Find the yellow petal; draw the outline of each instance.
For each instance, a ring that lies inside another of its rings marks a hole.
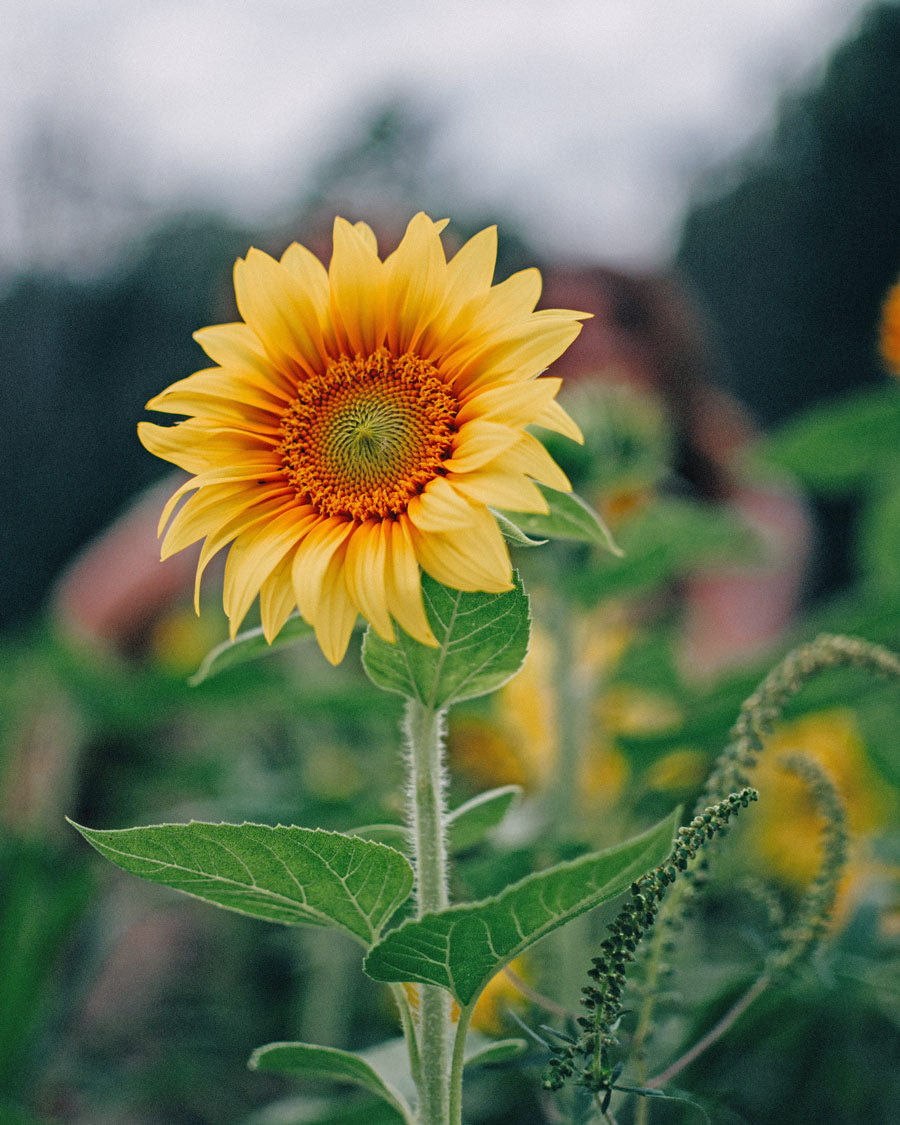
[[[202,413],[208,404],[215,404],[220,401],[234,404],[235,409],[243,411],[247,408],[246,416],[255,419],[278,418],[285,408],[290,396],[273,384],[263,385],[261,381],[227,371],[221,368],[210,368],[199,371],[184,379],[178,380],[148,402],[146,408],[172,413]]]
[[[541,335],[556,326],[586,319],[590,314],[558,309],[532,311],[540,289],[540,279],[537,271],[529,270],[514,275],[505,282],[491,289],[488,297],[472,301],[460,311],[460,319],[469,321],[465,325],[465,332],[455,336],[456,323],[448,332],[446,344],[441,354],[441,368],[449,377],[468,367],[475,359],[500,343]],[[542,369],[536,368],[531,375]]]
[[[566,436],[580,444],[584,444],[584,437],[579,427],[575,422],[558,402],[554,401],[549,403],[542,413],[534,420],[534,424]]]
[[[460,395],[462,403],[455,419],[458,425],[477,418],[498,422],[511,427],[521,428],[534,422],[556,395],[562,383],[562,379],[545,377],[524,382],[519,382],[482,389],[468,395]]]
[[[330,559],[350,534],[354,526],[351,521],[337,517],[320,518],[318,522],[300,544],[295,555],[292,570],[292,577],[297,603],[301,613],[309,622],[315,625],[323,581]]]
[[[493,225],[479,232],[467,241],[447,264],[447,305],[452,316],[467,301],[474,297],[486,294],[490,289],[496,267],[497,247],[497,227]]]
[[[422,567],[438,581],[450,587],[465,591],[501,592],[512,588],[512,571],[507,548],[493,516],[485,509],[473,510],[475,518],[469,528],[451,533],[423,533],[410,523],[410,532],[417,559]]]
[[[225,569],[223,603],[230,622],[230,634],[233,639],[262,584],[288,552],[300,542],[304,534],[319,518],[315,515],[298,515],[297,507],[292,507],[243,532],[235,539],[229,551]]]
[[[372,228],[365,222],[359,221],[352,225],[359,236],[365,243],[368,249],[373,253],[377,255],[378,249],[376,235]]]
[[[472,505],[450,486],[444,477],[437,477],[427,485],[424,491],[411,499],[407,508],[407,518],[422,532],[447,532],[466,527],[472,522]]]
[[[162,557],[166,558],[209,534],[261,500],[268,502],[271,498],[268,493],[261,495],[248,488],[245,482],[209,485],[198,489],[177,512],[170,524],[162,547]],[[188,489],[198,487],[191,481],[172,498],[164,511],[166,515],[171,511],[174,499]],[[283,492],[279,500],[286,499]]]
[[[149,452],[176,465],[189,473],[199,473],[211,467],[210,456],[200,449],[188,437],[186,441],[184,429],[185,423],[171,427],[165,427],[144,421],[138,423],[137,432],[140,441]]]
[[[393,643],[396,638],[388,610],[386,588],[387,543],[382,531],[382,520],[368,520],[357,527],[347,540],[344,581],[351,600],[362,615],[370,622],[377,633],[387,641]]]
[[[464,363],[452,368],[441,366],[446,378],[452,381],[458,393],[492,384],[530,380],[548,367],[572,342],[581,330],[580,322],[567,320],[545,322],[539,326],[531,322],[497,334],[484,348],[470,354]]]
[[[488,506],[522,512],[538,512],[546,515],[549,509],[544,497],[533,483],[520,473],[511,473],[488,466],[468,474],[448,474],[447,481],[458,493],[474,502]]]
[[[326,318],[330,291],[328,272],[318,257],[301,244],[294,242],[285,250],[280,262],[298,282],[306,293],[318,315],[320,321]]]
[[[495,467],[524,473],[543,484],[559,491],[571,491],[571,484],[565,474],[538,440],[528,433],[523,433],[515,445],[497,458]]]
[[[480,232],[467,241],[447,265],[446,276],[446,290],[436,317],[423,334],[419,347],[420,354],[428,360],[437,352],[442,354],[450,352],[465,332],[470,331],[478,312],[482,310],[485,298],[490,289],[496,264],[497,246],[497,229],[492,226]]]
[[[397,356],[414,349],[430,323],[438,313],[446,288],[447,265],[439,234],[441,226],[420,212],[410,222],[399,246],[385,261],[388,307],[391,311],[388,321],[387,344]]]
[[[504,328],[509,324],[521,320],[533,311],[541,293],[542,283],[539,271],[533,267],[513,274],[503,282],[491,288],[487,296],[478,319],[478,326],[480,330]]]
[[[263,583],[260,589],[260,615],[265,638],[270,645],[284,625],[296,605],[291,576],[293,555],[289,552]]]
[[[271,386],[276,390],[283,392],[287,385],[284,375],[273,368],[265,349],[258,337],[246,323],[234,322],[206,327],[195,332],[193,337],[213,361],[232,373],[257,379],[264,385]]]
[[[346,589],[344,581],[344,553],[346,548],[342,544],[331,558],[323,576],[316,618],[314,625],[317,640],[328,661],[336,666],[343,659],[358,615]]]
[[[438,643],[429,625],[423,602],[420,569],[416,558],[407,518],[402,516],[398,521],[384,521],[383,526],[387,549],[386,588],[388,609],[400,626],[419,643],[435,647]]]
[[[310,296],[289,270],[261,251],[251,248],[245,260],[239,259],[235,266],[234,276],[237,304],[242,317],[257,335],[276,364],[287,374],[299,369],[309,374],[321,373],[327,365],[328,358],[324,345],[318,313]]]
[[[280,442],[280,418],[270,411],[265,412],[233,400],[183,390],[170,393],[166,392],[147,403],[147,408],[165,413],[193,415],[205,424],[220,424],[252,434],[273,438]]]
[[[208,535],[202,546],[198,562],[194,594],[195,608],[199,613],[199,594],[202,577],[208,564],[216,554],[239,535],[254,528],[262,527],[289,507],[299,515],[295,502],[292,500],[287,502],[267,501],[238,512],[235,516]]]
[[[330,307],[333,324],[342,326],[351,354],[369,355],[383,345],[386,323],[384,280],[384,267],[371,244],[356,228],[344,220],[336,217],[334,227],[334,250],[329,273],[331,290]]]
[[[282,264],[296,279],[308,297],[319,321],[324,349],[331,358],[338,358],[342,350],[338,343],[331,320],[330,305],[330,285],[328,272],[322,263],[313,253],[298,243],[294,243],[287,248],[282,258]]]
[[[510,448],[518,441],[520,434],[507,426],[494,422],[477,419],[463,424],[454,438],[452,456],[443,463],[447,471],[458,472],[468,472],[478,468],[495,458],[506,449]]]

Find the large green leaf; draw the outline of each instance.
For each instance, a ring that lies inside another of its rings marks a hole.
[[[277,636],[271,643],[266,640],[261,627],[252,628],[237,635],[233,641],[227,640],[210,650],[189,682],[196,686],[230,668],[256,659],[311,635],[313,631],[312,627],[295,613],[286,622]]]
[[[575,493],[566,493],[538,484],[550,510],[545,514],[536,513],[502,512],[503,519],[527,536],[537,536],[543,539],[567,539],[604,546],[619,557],[623,553],[614,541],[612,534],[600,515]]]
[[[603,852],[593,853],[529,876],[490,899],[451,908],[399,926],[370,951],[363,968],[376,980],[433,984],[447,989],[463,1007],[473,1001],[496,972],[534,943],[569,920],[620,894],[640,875],[663,862],[670,851],[679,810],[643,834]]]
[[[529,604],[518,575],[514,575],[514,589],[499,594],[466,593],[443,586],[427,575],[423,575],[422,586],[425,607],[431,627],[438,641],[437,647],[423,646],[399,628],[395,644],[384,641],[370,628],[364,638],[362,656],[367,673],[377,686],[419,701],[427,706],[441,708],[458,701],[486,694],[498,688],[519,670],[527,652],[530,626]]]
[[[900,456],[900,391],[894,384],[877,389],[855,394],[812,410],[765,439],[757,449],[757,459],[786,469],[814,489],[837,495],[855,488],[873,473],[880,473],[884,465]]]
[[[412,1125],[414,1119],[408,1103],[399,1090],[385,1078],[361,1055],[339,1049],[296,1042],[271,1043],[256,1050],[248,1061],[251,1069],[278,1072],[301,1078],[328,1079],[361,1087],[388,1104],[398,1112],[404,1120]]]
[[[368,945],[377,940],[382,927],[411,891],[414,876],[410,864],[400,853],[385,845],[329,831],[280,826],[215,824],[192,822],[185,825],[171,824],[106,831],[94,830],[72,824],[103,856],[128,872],[238,912],[280,923],[336,926]]]

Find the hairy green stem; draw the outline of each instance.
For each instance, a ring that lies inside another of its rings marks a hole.
[[[571,835],[579,814],[579,799],[583,752],[583,717],[584,699],[578,671],[580,663],[576,649],[573,614],[570,606],[562,599],[557,599],[554,615],[554,683],[558,708],[556,718],[558,756],[549,795],[549,813],[552,826],[558,834]]]
[[[399,1014],[403,1033],[408,1049],[410,1064],[410,1070],[416,1089],[419,1089],[423,1081],[422,1065],[414,1018],[407,995],[402,984],[392,984],[391,988]]]
[[[406,722],[410,775],[408,816],[416,881],[416,901],[417,917],[447,908],[448,902],[445,789],[443,757],[443,711],[411,699],[407,704]],[[418,1054],[420,1062],[418,1087],[419,1103],[419,1125],[445,1125],[449,1119],[450,1085],[449,1042],[451,1029],[450,998],[443,989],[432,985],[420,985],[419,1032]]]
[[[462,1125],[462,1083],[465,1058],[465,1043],[471,1018],[475,1004],[471,1003],[460,1011],[459,1018],[456,1029],[451,1066],[449,1115],[448,1119],[449,1125]]]

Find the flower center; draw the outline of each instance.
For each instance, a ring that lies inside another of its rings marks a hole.
[[[382,348],[369,356],[343,357],[331,364],[323,374],[300,382],[295,400],[281,418],[282,442],[278,448],[288,478],[299,495],[324,515],[344,515],[359,521],[374,517],[386,518],[402,514],[411,498],[443,471],[442,462],[449,456],[459,402],[438,376],[434,367],[410,353],[396,358]]]

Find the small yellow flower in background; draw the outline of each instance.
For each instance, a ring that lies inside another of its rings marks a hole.
[[[221,622],[211,616],[198,619],[188,606],[180,604],[165,612],[153,625],[150,637],[149,653],[153,663],[164,672],[183,677],[196,670],[203,658],[220,639]]]
[[[873,772],[852,711],[841,708],[820,712],[780,725],[766,746],[753,776],[762,798],[746,828],[750,844],[767,871],[786,884],[802,889],[815,877],[822,859],[821,818],[803,782],[779,769],[779,759],[794,752],[806,753],[826,770],[846,804],[851,841],[846,874],[842,882],[835,916],[844,916],[855,893],[869,877],[879,874],[867,853],[865,837],[892,822],[896,814],[895,803]]]
[[[519,673],[499,690],[491,716],[455,716],[451,719],[448,747],[454,770],[480,787],[505,784],[520,784],[527,792],[538,792],[548,786],[559,761],[559,725],[555,678],[558,653],[548,630],[535,624],[527,657]],[[590,804],[609,805],[621,794],[628,780],[628,762],[613,740],[616,734],[635,727],[635,723],[616,725],[621,713],[626,710],[623,702],[627,689],[596,690],[620,659],[633,633],[617,606],[605,607],[578,622],[577,663],[572,672],[584,680],[586,695],[592,699],[593,720],[579,784]],[[637,702],[627,712],[633,716]],[[653,708],[654,722],[659,709]]]
[[[476,1030],[488,1035],[499,1036],[512,1022],[508,1014],[511,1010],[522,1014],[528,1006],[529,1000],[503,969],[489,981],[477,1002],[472,1015],[471,1026]],[[516,976],[528,983],[530,975],[525,958],[520,957],[513,960],[508,966]]]
[[[882,358],[888,369],[895,375],[900,376],[900,281],[888,291],[882,307],[882,313],[879,345]]]
[[[195,475],[172,496],[162,515],[163,557],[203,539],[196,586],[212,556],[228,546],[223,599],[233,637],[258,593],[264,634],[271,642],[296,606],[313,627],[322,650],[332,663],[341,661],[359,613],[388,641],[395,640],[394,621],[421,643],[434,644],[422,602],[420,567],[442,583],[461,590],[496,592],[511,588],[511,565],[506,545],[488,506],[543,513],[547,506],[534,481],[567,491],[566,477],[527,427],[534,424],[580,440],[579,429],[555,400],[561,380],[538,376],[574,340],[585,314],[564,310],[534,311],[542,287],[538,270],[524,270],[493,286],[497,232],[491,227],[471,238],[448,263],[440,240],[441,224],[420,213],[413,218],[397,250],[382,261],[371,228],[336,218],[330,268],[295,242],[278,261],[254,248],[235,267],[235,294],[243,322],[202,329],[195,337],[216,365],[175,383],[148,403],[148,409],[189,416],[171,428],[141,422],[138,435],[150,451]]]
[[[709,757],[701,751],[685,747],[679,747],[669,752],[652,764],[646,771],[645,783],[649,790],[659,790],[674,791],[698,788],[702,784],[709,772],[710,766]]]
[[[479,997],[471,1016],[471,1028],[487,1035],[499,1036],[509,1022],[508,1014],[510,1010],[521,1012],[528,1006],[529,999],[502,969],[490,979]],[[421,1008],[421,984],[405,983],[402,985],[414,1020],[418,1024]],[[530,974],[525,957],[519,957],[510,962],[509,967],[516,976],[527,983]],[[458,1021],[460,1013],[459,1005],[454,1001],[451,1010],[451,1018],[454,1023]]]

